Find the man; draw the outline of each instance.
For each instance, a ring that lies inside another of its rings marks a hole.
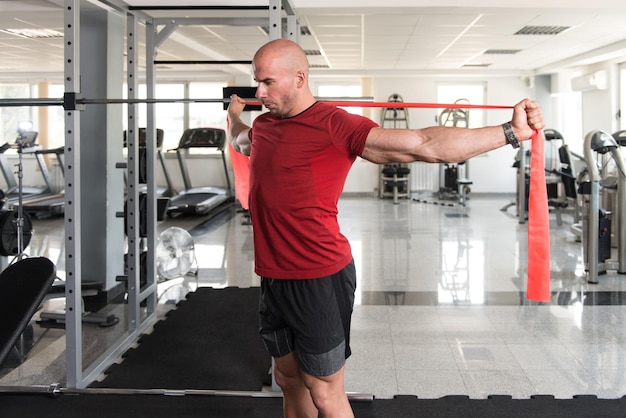
[[[397,162],[458,162],[516,141],[530,138],[534,130],[544,128],[541,112],[536,102],[526,99],[514,106],[512,121],[504,125],[473,129],[436,126],[418,130],[381,128],[369,119],[348,113],[328,103],[317,102],[308,86],[308,62],[302,49],[294,42],[281,39],[267,43],[257,51],[252,62],[255,80],[258,84],[256,96],[269,111],[259,116],[250,128],[239,119],[246,103],[234,94],[228,109],[230,142],[235,150],[250,156],[250,212],[253,228],[256,272],[261,278],[261,293],[259,305],[260,333],[269,352],[275,359],[274,377],[284,394],[284,413],[286,417],[354,417],[344,387],[344,364],[350,354],[349,335],[356,283],[354,266],[348,241],[340,232],[337,220],[337,203],[350,167],[357,156],[378,164]]]

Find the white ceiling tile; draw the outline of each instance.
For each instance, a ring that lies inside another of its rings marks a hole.
[[[301,24],[309,26],[314,36],[301,37],[301,45],[307,49],[322,49],[327,57],[310,57],[311,62],[317,63],[328,59],[333,69],[425,69],[434,70],[456,68],[465,61],[491,63],[490,69],[515,69],[528,72],[596,49],[622,45],[626,36],[626,7],[607,9],[591,2],[588,9],[573,7],[561,0],[545,0],[541,8],[520,7],[518,3],[493,7],[468,7],[466,1],[458,0],[456,6],[424,7],[409,7],[404,1],[401,7],[393,7],[394,1],[374,6],[347,7],[343,2],[338,8],[313,6],[308,0],[307,7],[296,11]],[[259,27],[228,26],[223,24],[208,27],[194,26],[181,27],[159,47],[159,58],[211,60],[222,59],[249,60],[257,49],[269,39]],[[63,39],[25,39],[0,32],[1,71],[25,71],[23,66],[32,64],[38,70],[62,71]],[[0,14],[0,29],[47,28],[63,31],[63,8],[57,4],[41,0],[36,2],[11,2],[11,9],[3,8]],[[174,11],[149,12],[156,17],[267,18],[267,11],[231,11]],[[525,25],[571,26],[570,30],[555,36],[514,36],[515,32]],[[479,54],[486,49],[519,49],[523,51],[513,56],[485,56]],[[152,5],[172,4],[171,0],[145,0]],[[143,26],[138,36],[143,49]],[[178,5],[192,0],[181,0]]]

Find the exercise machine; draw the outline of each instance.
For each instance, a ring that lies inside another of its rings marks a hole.
[[[562,226],[562,213],[567,210],[571,210],[573,218],[572,226],[580,221],[581,217],[581,206],[578,197],[574,161],[573,157],[575,154],[571,152],[565,142],[563,135],[558,131],[554,129],[545,129],[544,134],[545,140],[552,145],[549,157],[551,161],[550,167],[546,167],[546,178],[548,197],[548,206],[553,209],[556,216],[557,225]],[[557,149],[555,145],[557,142],[561,144]],[[526,199],[528,199],[528,193],[526,193]],[[526,200],[526,207],[528,203]]]
[[[231,194],[231,185],[225,155],[226,133],[223,129],[211,128],[197,128],[185,130],[180,140],[177,148],[172,151],[176,152],[185,188],[178,195],[171,198],[167,212],[171,216],[183,214],[204,215],[234,200]],[[193,148],[213,149],[219,151],[222,160],[226,184],[226,187],[193,187],[190,178],[186,161],[186,153]]]
[[[60,173],[64,178],[64,160],[63,162],[64,146],[52,149],[36,149],[30,150],[27,152],[33,154],[38,163],[39,168],[43,178],[49,192],[25,197],[22,201],[23,211],[37,217],[56,216],[64,214],[65,198],[64,189],[55,194],[53,191],[53,186],[44,156],[49,155],[54,155],[58,165]]]
[[[546,176],[546,186],[548,190],[548,204],[554,211],[556,215],[557,225],[562,225],[562,213],[566,210],[573,209],[573,220],[571,227],[574,234],[581,217],[582,202],[578,194],[577,187],[579,181],[578,174],[584,166],[584,157],[570,151],[561,133],[554,129],[544,129],[545,140],[552,145],[560,141],[561,145],[557,149],[556,145],[550,149],[555,150],[549,157],[553,162],[554,167],[546,167],[546,172],[552,176]],[[525,142],[521,142],[512,166],[517,169],[516,194],[515,201],[511,202],[499,209],[506,212],[510,206],[517,207],[517,215],[520,223],[525,223],[527,218],[530,178],[530,150]],[[552,154],[558,154],[558,163],[554,161],[557,157]]]
[[[409,164],[405,163],[388,163],[380,166],[379,177],[379,198],[393,197],[393,204],[399,204],[399,198],[410,198],[410,171]],[[382,108],[381,127],[387,127],[395,129],[408,129],[408,108],[393,108]],[[389,102],[403,102],[402,97],[398,94],[392,94],[388,99]]]
[[[13,168],[6,155],[7,150],[16,149],[18,154],[18,158],[22,158],[22,153],[28,153],[35,150],[38,146],[36,142],[38,135],[38,131],[30,131],[18,130],[18,135],[13,143],[8,142],[0,146],[0,171],[5,181],[6,186],[4,194],[9,204],[10,204],[18,199],[19,188],[18,181],[14,175]],[[42,195],[49,192],[50,188],[49,182],[46,182],[45,186],[27,186],[22,185],[21,192],[23,197],[34,195]]]
[[[470,186],[474,183],[469,178],[469,165],[467,161],[456,164],[447,163],[443,164],[439,164],[439,199],[456,199],[460,205],[464,206],[471,190]],[[469,109],[455,108],[445,108],[439,116],[439,126],[465,127],[469,127]],[[469,104],[468,99],[458,99],[453,104]]]
[[[585,138],[584,145],[584,155],[587,165],[588,180],[581,183],[579,191],[583,198],[582,231],[583,253],[588,283],[599,283],[598,275],[605,274],[608,270],[614,270],[619,274],[626,274],[626,226],[625,222],[626,210],[626,166],[620,151],[621,140],[617,141],[614,136],[602,131],[596,130],[588,133]],[[616,195],[614,202],[614,210],[609,211],[601,207],[601,195],[611,189]],[[616,166],[616,178],[615,184],[606,181],[607,155]],[[617,246],[616,258],[612,258],[611,234],[614,229]]]

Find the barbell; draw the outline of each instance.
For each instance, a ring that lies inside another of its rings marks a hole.
[[[93,104],[107,105],[112,104],[148,104],[171,103],[213,103],[226,104],[231,102],[230,98],[149,98],[135,98],[131,99],[115,98],[94,99],[84,98],[78,93],[66,92],[62,98],[8,98],[0,99],[0,107],[28,107],[61,106],[66,110],[82,110],[82,106]],[[326,98],[318,97],[317,100],[331,103],[337,106],[346,107],[393,108],[432,108],[441,109],[445,108],[468,109],[511,109],[513,106],[465,104],[455,103],[450,104],[432,103],[398,102],[378,102],[369,97],[344,97]],[[261,105],[260,100],[253,98],[244,98],[248,105]]]
[[[203,396],[226,397],[278,398],[283,396],[282,392],[270,391],[246,391],[224,390],[198,389],[167,389],[155,388],[151,389],[141,388],[98,388],[90,387],[81,389],[79,388],[65,388],[58,384],[52,384],[50,385],[12,386],[0,386],[0,394],[37,394],[57,397],[65,394],[70,395],[152,395],[175,396]],[[374,398],[373,394],[353,392],[346,392],[348,399],[357,402],[369,403],[373,402]]]

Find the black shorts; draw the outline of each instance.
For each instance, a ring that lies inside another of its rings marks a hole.
[[[272,357],[281,357],[295,351],[301,369],[307,373],[316,376],[327,376],[335,373],[344,365],[351,352],[349,344],[350,325],[356,287],[356,273],[353,261],[339,272],[330,276],[314,279],[292,280],[261,278],[261,289],[259,307],[260,332],[266,347]]]

